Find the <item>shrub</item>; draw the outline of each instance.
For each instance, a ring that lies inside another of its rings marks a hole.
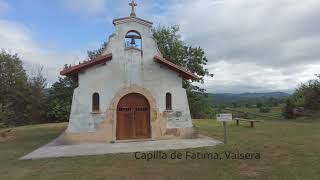
[[[305,112],[311,112],[311,114],[320,112],[320,75],[316,75],[318,79],[307,81],[309,82],[300,85],[295,91],[291,97],[287,99],[286,103],[283,109],[283,116],[288,119],[294,118],[295,116],[295,108],[303,108]],[[307,115],[310,113],[304,113]],[[304,116],[306,115],[301,115]]]
[[[257,104],[256,102],[256,107],[259,108],[260,108],[264,105],[260,102],[258,102]]]
[[[294,118],[294,112],[295,104],[293,99],[292,98],[288,98],[286,101],[286,103],[283,109],[283,115],[286,119],[290,119]]]
[[[262,113],[269,113],[271,109],[269,106],[263,106],[259,108],[259,112]]]

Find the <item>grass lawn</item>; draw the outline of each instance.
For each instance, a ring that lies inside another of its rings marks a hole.
[[[279,120],[283,118],[282,115],[282,108],[280,107],[271,107],[270,112],[266,113],[261,113],[259,112],[259,108],[248,108],[244,107],[232,108],[228,107],[224,109],[221,109],[221,113],[231,113],[236,116],[243,115],[244,113],[248,113],[250,118],[257,119],[262,119],[260,118],[267,119],[277,119]],[[219,113],[218,108],[215,108],[215,111]]]
[[[271,108],[270,112],[266,113],[261,113],[259,112],[259,108],[248,108],[242,107],[240,108],[228,108],[230,109],[239,111],[246,112],[258,115],[259,116],[265,117],[269,117],[278,119],[282,118],[281,116],[282,112],[282,108],[280,107],[271,107]]]
[[[228,124],[229,136],[229,144],[213,147],[193,149],[192,152],[208,152],[223,153],[226,151],[239,152],[256,152],[261,154],[261,159],[257,160],[156,160],[147,161],[135,159],[134,154],[124,154],[66,158],[21,161],[17,160],[22,156],[41,146],[60,134],[66,126],[66,123],[58,124],[35,125],[16,128],[8,139],[0,141],[0,180],[22,179],[40,180],[55,179],[120,179],[217,179],[221,180],[228,179],[286,179],[290,180],[313,179],[318,180],[320,176],[320,120],[303,120],[299,121],[275,120],[265,120],[257,125],[256,129],[249,128],[249,124],[243,123],[238,127],[233,123]],[[194,120],[194,124],[199,128],[201,133],[221,140],[223,136],[222,126],[214,120]],[[183,150],[179,152],[184,152],[187,150]]]

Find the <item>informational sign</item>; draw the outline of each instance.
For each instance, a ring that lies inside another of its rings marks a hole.
[[[223,122],[224,132],[224,143],[227,144],[227,122],[232,121],[232,114],[217,114],[216,117],[217,121]]]
[[[177,111],[170,113],[167,118],[167,128],[183,128],[192,127],[192,123],[190,118],[184,113],[181,111]]]
[[[217,114],[216,117],[217,121],[225,122],[232,121],[232,114]]]

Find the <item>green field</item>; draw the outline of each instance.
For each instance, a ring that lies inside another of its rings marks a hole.
[[[261,159],[257,160],[210,160],[206,159],[200,160],[154,160],[148,161],[135,159],[133,154],[124,154],[66,158],[21,161],[17,160],[22,156],[41,146],[60,134],[66,126],[66,123],[58,124],[51,124],[27,126],[15,128],[9,137],[0,139],[0,180],[22,179],[40,180],[53,179],[120,179],[223,179],[286,179],[290,180],[313,179],[317,180],[320,176],[320,120],[297,120],[293,121],[283,120],[274,120],[264,119],[264,121],[258,124],[256,128],[249,128],[249,124],[243,123],[238,127],[233,123],[228,124],[229,136],[229,144],[213,147],[193,149],[192,152],[213,152],[222,154],[226,151],[239,152],[252,152],[261,154]],[[194,125],[199,128],[202,134],[222,140],[223,135],[222,126],[214,120],[194,120]],[[182,150],[178,152],[184,152],[187,150]]]
[[[240,107],[238,108],[228,108],[222,109],[222,112],[228,113],[232,113],[235,115],[241,114],[246,112],[247,113],[249,114],[249,117],[256,119],[282,119],[282,108],[280,107],[271,107],[270,112],[266,113],[261,113],[259,112],[259,108],[250,108]]]

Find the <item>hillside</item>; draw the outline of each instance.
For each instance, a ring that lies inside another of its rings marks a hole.
[[[244,93],[240,94],[222,93],[213,94],[209,93],[208,95],[213,104],[230,104],[234,103],[243,104],[254,104],[258,102],[262,102],[263,103],[268,101],[272,98],[275,99],[280,100],[284,99],[290,95],[290,94],[282,92],[269,92],[267,93]]]

